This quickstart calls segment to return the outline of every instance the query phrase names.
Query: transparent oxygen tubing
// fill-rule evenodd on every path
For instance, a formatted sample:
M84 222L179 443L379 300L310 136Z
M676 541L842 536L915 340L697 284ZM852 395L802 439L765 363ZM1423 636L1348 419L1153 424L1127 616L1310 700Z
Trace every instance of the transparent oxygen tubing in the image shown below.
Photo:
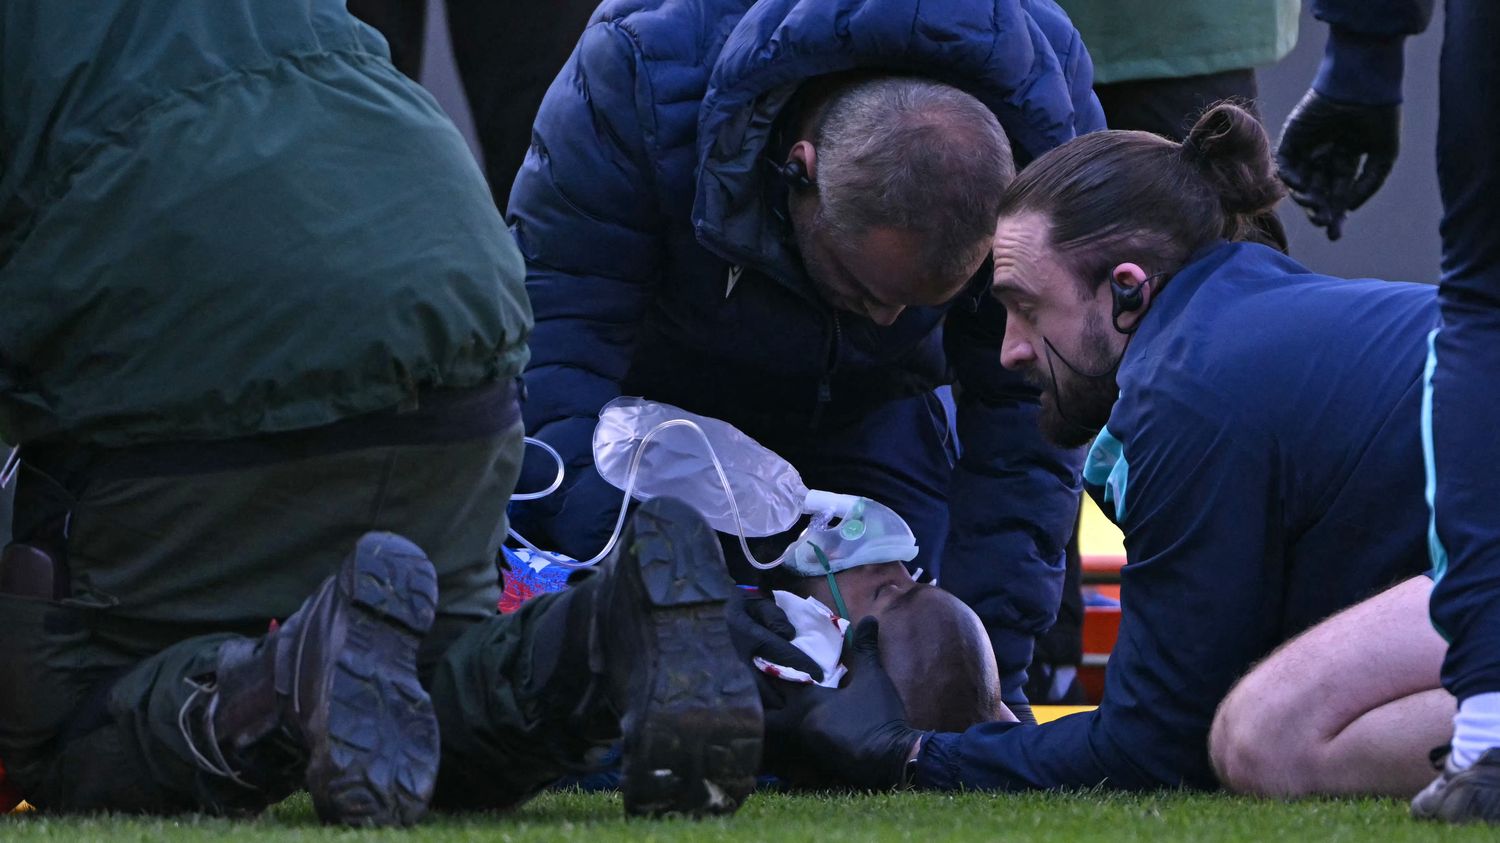
M698 424L688 419L673 419L658 424L643 437L630 462L627 473L627 481L621 505L612 534L603 549L593 558L583 561L570 560L538 548L512 528L508 528L508 535L527 548L564 567L571 568L584 568L597 564L612 551L622 532L643 455L647 447L661 431L674 427L687 427L697 433L705 448L727 497L736 527L737 537L746 560L755 568L765 570L777 567L781 562L762 563L755 559L748 547L735 495L721 462L708 436ZM541 441L527 437L524 441L542 448L558 463L558 473L552 484L545 491L512 495L512 500L534 500L550 494L560 487L563 477L564 463L557 451Z
M540 440L530 437L524 437L524 443L537 446L551 456L557 465L557 472L551 484L543 490L530 493L514 493L510 496L512 501L527 501L543 498L553 493L559 489L564 479L564 463L560 454L550 445Z

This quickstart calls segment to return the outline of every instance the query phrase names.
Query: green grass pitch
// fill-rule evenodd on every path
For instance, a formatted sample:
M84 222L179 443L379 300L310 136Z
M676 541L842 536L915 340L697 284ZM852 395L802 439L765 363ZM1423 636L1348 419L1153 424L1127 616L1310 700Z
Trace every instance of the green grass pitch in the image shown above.
M1391 800L1327 800L1283 804L1216 795L1170 793L1135 795L1096 793L1001 795L975 794L757 795L733 818L701 822L624 820L618 795L548 793L510 814L435 815L415 829L359 832L319 827L306 796L294 797L255 820L233 821L191 816L164 820L107 816L72 819L23 814L0 819L0 840L93 843L176 843L180 841L409 841L413 843L456 843L460 841L710 841L776 841L782 843L849 841L1153 841L1319 841L1494 840L1495 831L1480 827L1451 828L1411 821L1404 803Z

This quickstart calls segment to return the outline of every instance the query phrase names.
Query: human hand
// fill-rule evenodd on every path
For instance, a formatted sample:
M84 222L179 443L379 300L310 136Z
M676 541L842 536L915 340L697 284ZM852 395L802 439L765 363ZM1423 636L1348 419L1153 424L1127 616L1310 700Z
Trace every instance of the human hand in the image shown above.
M879 661L877 620L867 616L856 625L847 660L851 673L850 682L840 689L805 687L798 692L804 696L799 707L802 713L798 733L810 755L824 770L842 782L862 788L885 789L905 784L907 764L924 733L907 726L905 709L895 687Z
M796 630L785 613L773 600L747 593L742 589L738 589L725 608L731 640L742 659L748 664L758 657L770 663L800 670L810 675L816 681L822 680L824 673L816 661L790 642L796 637Z
M1313 225L1325 228L1330 241L1340 239L1345 214L1360 207L1379 189L1391 171L1399 150L1400 113L1398 105L1364 105L1335 101L1310 89L1288 117L1276 155L1281 178L1290 190L1293 199L1306 210Z

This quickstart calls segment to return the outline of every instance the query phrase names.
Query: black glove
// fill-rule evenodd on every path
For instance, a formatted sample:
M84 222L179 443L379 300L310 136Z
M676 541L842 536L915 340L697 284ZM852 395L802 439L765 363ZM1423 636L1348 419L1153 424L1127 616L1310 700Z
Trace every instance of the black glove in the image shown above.
M786 615L773 600L751 594L742 589L738 589L726 606L726 617L732 641L737 651L747 665L757 656L771 663L804 671L820 682L824 676L821 668L811 657L790 643L796 636L796 630Z
M1393 167L1399 148L1400 114L1398 105L1373 106L1338 102L1309 89L1287 119L1276 155L1281 178L1291 191L1292 198L1306 210L1313 225L1324 227L1330 240L1339 239L1345 214L1360 207L1380 188Z
M878 660L878 621L868 616L857 624L846 658L852 679L838 690L803 686L799 707L802 714L799 734L807 749L825 771L844 783L868 789L889 789L906 783L906 764L917 741L924 733L907 726L905 708L894 686Z

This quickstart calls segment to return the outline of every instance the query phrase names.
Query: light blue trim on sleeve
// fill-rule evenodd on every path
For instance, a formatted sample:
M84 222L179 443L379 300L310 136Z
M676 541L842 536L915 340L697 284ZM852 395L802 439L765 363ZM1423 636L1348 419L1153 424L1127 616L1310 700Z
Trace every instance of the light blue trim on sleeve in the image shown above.
M1428 548L1433 567L1433 577L1435 582L1445 574L1448 566L1448 555L1437 533L1435 510L1435 497L1437 482L1433 433L1433 377L1437 362L1435 342L1439 329L1435 329L1428 334L1428 353L1423 376L1424 387L1421 408L1421 435L1426 478L1425 497L1429 510Z
M1129 466L1123 451L1123 443L1112 434L1106 425L1096 437L1088 452L1083 473L1085 481L1091 484L1104 487L1104 502L1114 504L1116 525L1122 524L1126 516L1126 500Z

